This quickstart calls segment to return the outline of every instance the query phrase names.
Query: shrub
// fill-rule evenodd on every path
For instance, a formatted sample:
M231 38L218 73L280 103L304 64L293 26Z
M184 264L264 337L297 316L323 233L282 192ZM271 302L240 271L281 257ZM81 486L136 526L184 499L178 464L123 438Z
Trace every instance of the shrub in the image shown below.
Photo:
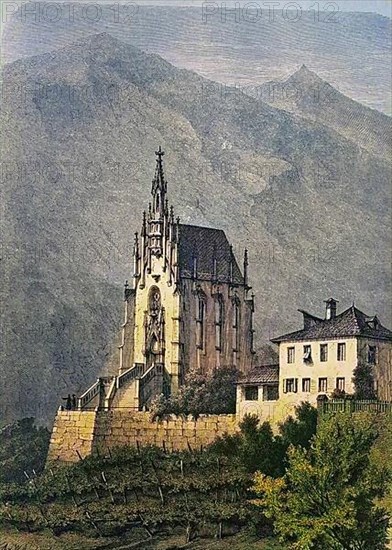
M377 398L377 396L374 387L374 383L372 366L367 363L359 363L353 372L353 376L352 380L355 390L354 398L360 400L373 400Z
M238 378L238 370L232 367L222 367L209 374L205 375L193 370L187 374L184 385L180 387L176 395L167 397L160 395L152 401L150 408L153 419L162 418L170 414L185 415L185 416L192 415L195 419L202 414L224 414L235 413L236 401L236 390L235 383Z
M26 475L37 474L43 470L45 464L50 438L50 433L46 428L40 427L36 427L34 423L34 418L25 418L11 425L4 427L0 432L0 483L22 482L26 480Z

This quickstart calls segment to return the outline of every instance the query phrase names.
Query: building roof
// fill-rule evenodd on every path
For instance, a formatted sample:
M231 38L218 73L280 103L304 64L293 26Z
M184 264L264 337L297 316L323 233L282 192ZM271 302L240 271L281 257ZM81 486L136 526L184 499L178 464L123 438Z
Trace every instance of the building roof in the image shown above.
M274 365L260 366L255 367L251 370L245 375L239 379L238 384L241 385L265 385L278 384L279 380L279 364Z
M288 341L323 340L331 338L352 337L364 337L387 340L392 340L392 331L382 325L376 316L370 317L358 309L354 305L349 308L338 315L330 319L322 319L314 316L302 310L304 318L304 329L286 334L271 340L272 342L277 343Z
M214 280L227 283L230 282L230 275L232 270L232 283L237 284L244 285L244 278L238 265L224 231L216 229L191 225L179 224L179 260L180 276L187 278L193 278L196 263L197 278L204 280Z

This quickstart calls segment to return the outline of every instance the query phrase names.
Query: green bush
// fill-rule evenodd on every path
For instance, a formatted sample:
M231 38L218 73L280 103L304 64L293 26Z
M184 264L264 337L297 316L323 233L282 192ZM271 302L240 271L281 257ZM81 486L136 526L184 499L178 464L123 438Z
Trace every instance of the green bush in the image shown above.
M240 425L240 432L233 435L225 435L217 439L210 447L211 451L223 456L229 456L236 460L240 466L248 472L260 471L269 476L276 477L283 475L285 470L287 449L290 445L308 448L317 428L317 410L308 403L303 403L295 408L295 417L289 417L279 428L279 435L274 435L268 421L261 424L258 417L254 415L246 415Z
M35 426L33 418L25 418L11 425L4 427L0 432L0 483L19 483L25 481L28 475L33 477L42 471L44 467L48 450L50 438L50 432L45 428Z
M178 393L174 396L166 396L162 394L155 398L152 402L150 408L152 415L152 419L161 418L171 414L198 417L202 414L231 414L235 413L236 407L236 388L235 384L239 375L238 370L232 367L221 367L206 375L201 374L197 371L191 371L187 374L184 385L180 387Z

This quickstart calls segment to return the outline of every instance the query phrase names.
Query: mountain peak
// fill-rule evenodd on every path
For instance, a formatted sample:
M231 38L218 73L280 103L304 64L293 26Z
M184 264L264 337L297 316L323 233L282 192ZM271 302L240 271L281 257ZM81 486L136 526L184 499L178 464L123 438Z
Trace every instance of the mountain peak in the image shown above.
M119 40L109 33L107 32L103 32L99 33L91 34L75 42L73 45L84 46L100 47L105 46L114 46L116 47L125 45L125 43Z
M302 66L287 79L287 82L300 82L303 84L307 84L312 85L316 83L320 83L324 81L318 74L311 70L303 63Z
M300 65L302 66L293 74L298 74L316 77L319 78L320 78L317 74L317 73L308 68L305 64Z

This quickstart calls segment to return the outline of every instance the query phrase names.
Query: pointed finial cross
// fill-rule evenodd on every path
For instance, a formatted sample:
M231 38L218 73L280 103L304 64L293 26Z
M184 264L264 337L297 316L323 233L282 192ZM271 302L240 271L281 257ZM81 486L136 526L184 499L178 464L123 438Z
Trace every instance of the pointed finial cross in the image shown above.
M162 146L159 146L158 151L155 152L156 156L157 155L159 162L161 162L164 155L165 154L161 147Z

